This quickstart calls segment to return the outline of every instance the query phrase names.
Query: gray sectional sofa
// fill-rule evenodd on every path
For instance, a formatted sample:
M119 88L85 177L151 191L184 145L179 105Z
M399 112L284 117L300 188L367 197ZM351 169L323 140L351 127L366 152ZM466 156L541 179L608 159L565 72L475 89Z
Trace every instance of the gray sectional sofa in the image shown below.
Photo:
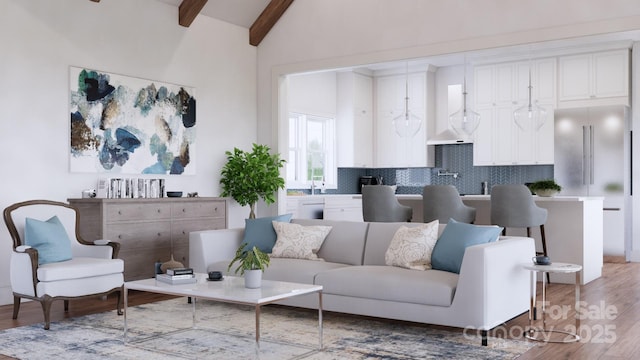
M529 274L521 265L530 261L535 252L533 239L522 237L500 237L499 241L467 247L459 274L437 270L420 271L385 265L385 253L397 229L402 225L415 226L410 223L378 223L295 219L291 222L303 225L331 225L332 229L317 255L325 261L278 258L272 258L270 267L264 272L264 279L323 285L323 310L432 324L464 328L481 334L485 346L487 331L528 310L530 297ZM237 248L243 239L243 228L191 232L190 237L190 265L196 272L225 271ZM309 308L317 308L318 296L303 296L285 301L281 304ZM440 234L446 225L440 225Z

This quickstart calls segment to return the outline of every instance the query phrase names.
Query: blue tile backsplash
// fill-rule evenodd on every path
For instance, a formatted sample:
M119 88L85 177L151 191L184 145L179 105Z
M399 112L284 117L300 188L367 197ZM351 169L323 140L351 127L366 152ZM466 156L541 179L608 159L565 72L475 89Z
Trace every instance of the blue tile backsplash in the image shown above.
M490 189L492 185L515 183L521 184L543 179L554 178L553 165L505 166L473 166L473 144L458 144L454 145L440 145L435 147L435 168L382 168L378 169L364 168L338 168L338 190L326 190L326 194L352 194L358 192L359 176L369 175L383 178L385 184L398 184L397 194L421 194L424 185L433 184L447 184L454 185L461 194L481 194L481 183L487 181ZM456 177L449 175L438 175L439 172L452 174L457 173Z

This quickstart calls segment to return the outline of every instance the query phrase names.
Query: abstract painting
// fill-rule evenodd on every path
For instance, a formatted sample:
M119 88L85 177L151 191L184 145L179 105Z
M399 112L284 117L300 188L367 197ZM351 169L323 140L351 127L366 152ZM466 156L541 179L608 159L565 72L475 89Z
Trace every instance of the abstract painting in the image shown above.
M70 67L70 172L77 172L139 174L160 174L195 175L196 102L193 88L103 72L84 68Z

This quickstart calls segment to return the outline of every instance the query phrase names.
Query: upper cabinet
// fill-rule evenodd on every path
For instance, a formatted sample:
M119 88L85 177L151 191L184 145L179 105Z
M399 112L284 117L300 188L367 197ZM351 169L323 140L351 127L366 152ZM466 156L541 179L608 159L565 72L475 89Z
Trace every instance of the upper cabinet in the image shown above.
M434 153L431 146L426 145L428 128L433 125L434 101L434 76L432 70L405 74L378 76L375 79L376 118L375 123L375 165L380 168L391 167L427 167L434 166ZM417 133L410 137L401 137L395 130L392 122L395 117L405 113L405 98L408 97L408 107L410 111L421 119L421 125Z
M338 167L370 167L374 166L373 157L373 133L373 78L369 76L353 72L340 72L337 78L337 117L336 126Z
M475 109L481 116L480 124L474 135L474 166L497 165L516 165L553 164L553 109L555 108L556 62L554 58L520 62L516 62L477 66L474 70L474 81ZM529 73L531 73L532 101L547 110L546 120L540 129L531 128L524 130L515 124L514 113L517 109L528 104L529 98Z
M627 49L593 53L559 57L559 84L558 107L562 108L588 106L607 105L629 105L629 79L630 55Z

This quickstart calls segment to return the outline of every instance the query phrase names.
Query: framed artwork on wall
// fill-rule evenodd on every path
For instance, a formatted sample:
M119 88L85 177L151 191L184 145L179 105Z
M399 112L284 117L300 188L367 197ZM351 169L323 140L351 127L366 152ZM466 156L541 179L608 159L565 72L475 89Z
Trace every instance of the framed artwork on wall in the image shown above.
M156 174L195 175L196 105L194 88L115 74L84 68L70 67L70 172L126 174Z

